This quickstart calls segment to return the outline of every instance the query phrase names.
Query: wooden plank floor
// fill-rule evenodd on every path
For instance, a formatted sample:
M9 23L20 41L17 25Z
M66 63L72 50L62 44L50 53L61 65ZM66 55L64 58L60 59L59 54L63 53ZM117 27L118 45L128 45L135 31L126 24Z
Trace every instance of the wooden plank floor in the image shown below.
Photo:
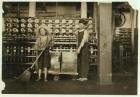
M56 82L51 79L47 82L40 81L40 82L31 81L29 82L23 82L10 79L8 79L4 80L6 84L5 90L2 91L3 94L88 94L99 95L103 94L112 95L136 95L137 93L137 82L136 77L129 75L131 76L125 76L121 74L117 74L119 75L113 75L113 84L111 85L100 85L98 80L96 79L85 81L86 82L72 81L71 79L67 78L62 78L58 81Z

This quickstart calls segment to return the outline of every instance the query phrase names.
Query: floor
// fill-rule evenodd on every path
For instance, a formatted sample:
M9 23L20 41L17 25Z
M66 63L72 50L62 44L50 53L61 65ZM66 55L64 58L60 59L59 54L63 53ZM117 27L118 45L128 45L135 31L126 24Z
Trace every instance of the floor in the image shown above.
M5 88L2 92L4 94L87 94L92 95L90 94L97 95L103 95L101 94L108 95L136 95L137 93L137 78L130 74L114 74L113 77L113 81L111 85L100 85L100 84L97 77L90 79L89 80L84 82L74 81L67 77L64 77L64 76L57 81L53 81L50 76L50 80L47 82L40 81L38 82L32 81L34 80L27 82L22 82L17 80L9 79L5 79L4 82L6 83L6 87Z

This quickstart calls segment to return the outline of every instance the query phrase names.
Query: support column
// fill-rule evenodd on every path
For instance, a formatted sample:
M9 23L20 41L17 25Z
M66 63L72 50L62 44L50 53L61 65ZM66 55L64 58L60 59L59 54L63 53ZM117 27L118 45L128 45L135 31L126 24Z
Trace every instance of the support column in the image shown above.
M87 18L87 2L81 2L81 18Z
M98 29L99 31L98 22L98 4L99 3L95 2L93 4L93 19L95 19L95 32L99 33L97 32L99 32Z
M133 67L133 71L136 71L134 72L137 76L137 71L138 65L137 67L138 62L137 64L138 50L138 36L137 23L137 13L138 15L137 10L131 8L130 15L131 13L131 32L132 30L131 35L131 43L132 51L132 55L131 59L132 57L132 62L133 66L131 67Z
M134 53L135 44L134 39L135 41L135 36L134 38L135 34L136 22L137 15L137 11L136 10L131 8L131 13L130 11L131 17L131 28L132 32L131 33L131 37L132 49L132 53Z
M98 14L98 4L99 3L95 2L93 4L93 16L95 19L96 20L97 20Z
M29 17L35 17L36 15L36 2L29 2Z
M103 85L107 84L111 84L112 82L112 39L113 35L112 28L112 3L100 3L99 6L99 78L100 84L104 84Z

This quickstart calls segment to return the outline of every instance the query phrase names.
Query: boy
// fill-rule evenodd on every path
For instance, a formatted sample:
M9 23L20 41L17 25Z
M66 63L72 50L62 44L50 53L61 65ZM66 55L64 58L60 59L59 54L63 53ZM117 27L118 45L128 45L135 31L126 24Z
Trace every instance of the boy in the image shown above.
M78 57L78 67L79 79L77 80L82 81L86 81L88 78L89 64L89 58L88 49L89 51L88 45L88 41L89 33L86 28L87 23L88 22L83 19L82 18L79 22L80 30L78 32L78 47L77 51Z

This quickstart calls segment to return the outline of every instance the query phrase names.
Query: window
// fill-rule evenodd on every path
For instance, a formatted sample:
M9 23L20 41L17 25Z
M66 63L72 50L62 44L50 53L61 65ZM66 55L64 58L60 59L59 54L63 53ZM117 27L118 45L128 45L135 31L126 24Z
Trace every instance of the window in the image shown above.
M27 2L4 2L3 5L3 9L4 13L3 16L6 17L28 17L29 7L29 3Z

